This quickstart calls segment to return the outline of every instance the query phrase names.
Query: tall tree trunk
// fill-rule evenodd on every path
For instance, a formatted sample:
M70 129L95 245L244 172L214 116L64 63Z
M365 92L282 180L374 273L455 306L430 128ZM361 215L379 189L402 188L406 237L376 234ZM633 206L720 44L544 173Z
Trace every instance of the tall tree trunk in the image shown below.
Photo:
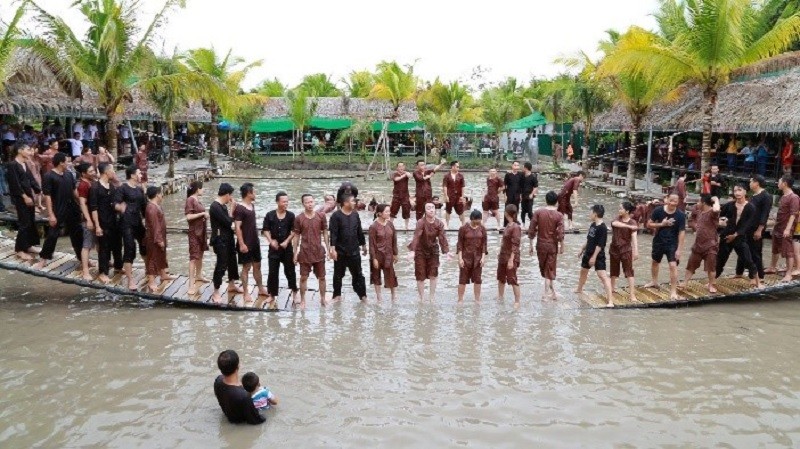
M108 152L116 159L118 156L118 126L122 120L118 113L112 111L107 113L106 132L106 143Z
M582 156L582 161L586 161L588 159L590 146L591 123L591 118L587 118L584 128L584 138ZM584 169L589 169L585 165Z
M216 104L212 104L209 110L211 117L210 137L209 138L210 147L209 166L216 167L217 162L216 158L219 151L219 141L218 118L218 108Z
M704 99L706 100L706 104L704 108L702 145L701 162L701 173L704 173L710 169L711 155L711 146L713 119L717 98L717 90L709 85L704 92Z
M166 175L167 178L174 178L175 174L175 154L173 142L174 135L173 128L173 122L171 117L167 117L168 137L169 159L169 163Z
M631 134L631 144L629 152L629 157L626 175L626 191L629 192L635 190L635 172L637 156L637 148L638 134L640 129L642 118L640 115L633 118L633 130Z

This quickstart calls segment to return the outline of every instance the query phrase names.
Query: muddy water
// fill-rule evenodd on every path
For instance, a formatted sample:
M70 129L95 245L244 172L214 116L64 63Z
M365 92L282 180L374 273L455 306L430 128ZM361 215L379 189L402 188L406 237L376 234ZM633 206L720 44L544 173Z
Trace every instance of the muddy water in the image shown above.
M241 314L168 307L0 272L0 447L270 447L453 447L797 447L800 443L798 348L800 313L795 292L732 303L671 310L601 311L570 308L578 303L567 294L577 278L575 255L585 236L568 236L568 254L560 260L558 289L567 297L557 304L540 302L541 283L528 260L523 279L524 305L518 309L493 299L495 259L485 271L484 303L454 305L455 263L444 266L439 298L435 304L416 304L410 263L402 259L399 301L360 305L347 287L345 303L321 311L313 302L305 313ZM268 422L261 427L230 426L220 414L212 392L216 353L228 347L240 351L244 371L254 370L281 399L281 405L268 413ZM339 181L258 181L260 214L268 209L268 198L279 185L295 197L308 190L315 194L331 190ZM170 235L170 262L174 271L185 271L186 236ZM599 201L616 210L617 200L586 191L575 214L586 215L588 201ZM363 197L388 194L385 182L360 182ZM173 225L179 226L183 200L175 196L165 202ZM637 270L643 274L650 243L644 236ZM469 174L466 181L474 187L480 179ZM590 280L589 289L600 288L595 278ZM555 181L544 180L545 188L555 187Z

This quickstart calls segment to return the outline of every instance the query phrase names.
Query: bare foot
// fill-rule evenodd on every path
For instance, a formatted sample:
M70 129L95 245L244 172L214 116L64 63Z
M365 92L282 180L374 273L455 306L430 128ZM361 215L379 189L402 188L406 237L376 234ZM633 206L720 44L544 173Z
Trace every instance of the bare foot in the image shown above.
M581 289L575 289L573 292L573 293L578 294L583 294L583 290Z
M792 276L790 275L786 276L784 276L781 280L781 282L792 282L793 280Z
M670 294L670 299L673 300L679 300L683 299L675 292Z
M245 293L243 297L245 306L246 305L249 305L253 303L254 303L254 301L252 297L249 293Z
M102 274L98 277L97 281L102 283L107 284L110 282L110 278L107 276L103 274Z
M293 301L296 302L301 299L300 298L299 291L294 291L292 294Z
M131 281L129 281L128 285L128 289L132 291L137 291L138 289L138 288L137 284Z
M220 293L215 291L212 295L212 298L211 298L213 302L219 304L223 302L222 298L220 294Z
M765 270L764 271L765 274L776 274L777 272L777 270L773 267L771 267Z
M244 292L243 288L234 284L230 284L227 290L229 294L230 293L244 293Z
M148 284L146 287L147 292L152 293L156 293L158 288L158 286L154 284Z
M17 257L23 260L24 261L28 261L33 260L34 257L27 253L22 251L16 253Z
M656 289L660 288L659 285L656 284L652 282L649 282L642 287L644 288L651 288Z
M90 260L89 263L89 267L92 268L96 268L97 266L97 262Z
M682 281L684 282L679 282L677 285L678 288L686 288L688 282L686 281Z
M793 270L791 274L794 278L796 276L800 276L800 270L795 270L794 271Z
M717 293L717 289L716 289L715 285L708 285L708 289L710 293L715 294Z
M260 287L258 290L258 296L263 296L268 297L270 296L268 290L264 287Z
M197 281L199 281L203 283L207 283L211 282L211 280L205 277L201 276L202 277L197 278Z
M82 275L82 279L86 281L93 281L94 279L91 275L90 273L83 273Z
M640 302L636 297L635 295L630 295L629 297L629 301L632 302L636 302L636 303Z
M33 268L40 270L44 269L44 268L48 262L48 260L44 259L40 259L37 263L33 265Z
M160 277L161 281L162 282L169 281L177 279L177 276L169 274Z
M341 296L335 296L337 297L333 297L332 300L333 302L337 302L341 300ZM419 299L422 300L422 298Z
M608 302L606 305L607 308L614 308L615 306L613 302Z
M197 294L198 292L198 290L193 286L187 291L187 295L192 296Z

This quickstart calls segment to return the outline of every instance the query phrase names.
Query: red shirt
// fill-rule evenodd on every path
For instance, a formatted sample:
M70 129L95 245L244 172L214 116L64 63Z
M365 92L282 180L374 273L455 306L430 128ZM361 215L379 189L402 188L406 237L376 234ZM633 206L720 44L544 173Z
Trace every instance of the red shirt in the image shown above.
M79 198L85 199L87 203L87 207L88 209L89 194L91 186L91 182L84 179L81 179L78 184L77 189L78 194ZM82 213L82 221L86 221Z

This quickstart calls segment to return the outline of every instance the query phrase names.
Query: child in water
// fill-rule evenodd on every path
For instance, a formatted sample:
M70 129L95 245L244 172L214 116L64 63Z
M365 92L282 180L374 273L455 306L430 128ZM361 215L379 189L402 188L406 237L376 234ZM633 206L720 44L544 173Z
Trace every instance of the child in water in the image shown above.
M587 242L581 249L579 256L581 259L581 271L578 285L575 294L582 294L590 269L594 268L599 278L604 286L607 299L606 307L614 307L612 295L611 283L606 271L606 265L605 248L607 240L608 229L603 221L604 211L604 207L599 204L595 204L591 209L590 218L592 222L587 234Z
M241 380L243 388L250 394L255 407L260 410L266 410L273 406L278 406L278 400L268 388L261 386L258 375L252 372L248 372L243 376Z

